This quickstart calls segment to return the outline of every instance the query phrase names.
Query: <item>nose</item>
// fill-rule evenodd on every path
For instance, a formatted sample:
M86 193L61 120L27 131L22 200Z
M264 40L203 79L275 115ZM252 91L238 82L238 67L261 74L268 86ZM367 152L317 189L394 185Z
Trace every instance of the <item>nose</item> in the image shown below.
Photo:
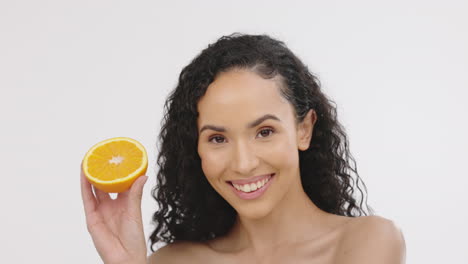
M248 142L238 142L233 149L232 161L231 162L231 167L233 171L241 175L252 176L253 171L258 167L259 163L259 159L256 154L254 147L250 146Z

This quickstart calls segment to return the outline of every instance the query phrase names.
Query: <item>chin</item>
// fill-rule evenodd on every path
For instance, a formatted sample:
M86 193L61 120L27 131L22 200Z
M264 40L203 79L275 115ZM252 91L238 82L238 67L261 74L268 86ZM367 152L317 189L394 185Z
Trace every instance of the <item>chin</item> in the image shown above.
M255 205L251 204L253 205L248 205L242 208L234 207L236 210L239 216L246 219L255 220L261 219L267 216L271 211L270 207L266 204Z

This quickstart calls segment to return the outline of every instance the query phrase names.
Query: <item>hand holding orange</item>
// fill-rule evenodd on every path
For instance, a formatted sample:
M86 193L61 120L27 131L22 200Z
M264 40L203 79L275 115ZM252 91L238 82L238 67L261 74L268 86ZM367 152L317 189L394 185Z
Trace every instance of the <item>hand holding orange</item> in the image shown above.
M92 185L101 190L110 193L119 193L128 190L136 179L146 173L148 163L146 150L141 143L133 139L125 137L117 137L102 141L93 146L86 154L83 160L82 166L83 172L86 177Z

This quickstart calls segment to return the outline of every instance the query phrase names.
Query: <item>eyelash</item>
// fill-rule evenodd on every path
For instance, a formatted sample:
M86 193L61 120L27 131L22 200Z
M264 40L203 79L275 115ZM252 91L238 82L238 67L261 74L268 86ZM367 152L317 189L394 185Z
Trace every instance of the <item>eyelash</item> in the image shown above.
M274 133L275 133L274 129L270 128L265 128L261 130L260 130L258 134L257 135L264 131L270 131L270 134L267 136L261 138L265 138L272 135ZM222 136L216 135L214 136L213 136L209 138L209 142L213 143L216 144L221 144L223 143L218 143L212 142L214 138L215 139L218 138L223 138Z

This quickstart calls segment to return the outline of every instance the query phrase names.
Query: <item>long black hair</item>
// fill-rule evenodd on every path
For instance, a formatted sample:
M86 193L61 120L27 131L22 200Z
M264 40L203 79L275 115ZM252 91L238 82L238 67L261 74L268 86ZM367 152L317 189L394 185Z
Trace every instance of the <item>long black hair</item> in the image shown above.
M355 217L369 214L363 209L364 194L358 183L361 182L367 194L367 188L358 175L355 161L350 153L347 136L344 129L337 119L336 104L321 92L320 82L308 69L286 46L283 42L266 35L250 35L236 33L219 38L215 43L209 45L184 68L180 74L177 86L170 94L165 104L159 139L160 148L157 160L158 169L156 186L152 191L152 195L157 202L159 207L152 217L155 228L150 237L152 251L154 244L159 242L172 243L176 241L192 241L203 242L226 234L234 224L237 212L212 188L201 169L201 160L197 151L198 134L197 127L197 104L218 74L234 69L242 69L251 70L267 80L278 76L281 80L281 94L294 106L297 122L301 122L310 109L314 109L318 118L314 126L312 138L308 149L299 153L300 172L303 188L314 204L324 211L332 214ZM354 186L361 192L360 204L354 196L355 192ZM352 174L356 174L356 186L353 179ZM372 213L372 209L366 204L368 212Z

